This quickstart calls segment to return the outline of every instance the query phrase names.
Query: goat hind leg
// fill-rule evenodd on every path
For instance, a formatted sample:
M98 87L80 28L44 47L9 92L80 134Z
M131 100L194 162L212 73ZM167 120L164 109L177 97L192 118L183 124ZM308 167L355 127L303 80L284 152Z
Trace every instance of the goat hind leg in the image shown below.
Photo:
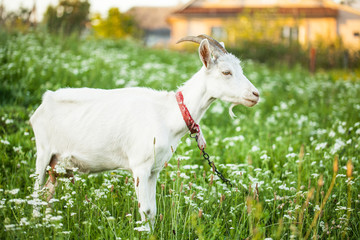
M59 175L56 171L56 166L58 163L58 157L57 155L53 155L50 161L49 166L52 167L48 170L49 176L49 177L45 185L45 187L47 190L47 194L46 199L48 203L52 198L55 193L55 188L57 187L58 183L57 179L59 176ZM70 179L70 180L74 185L74 175L72 171L68 170L66 170L66 174L64 176Z
M48 169L49 177L44 187L47 189L46 196L46 201L49 202L52 198L55 193L55 189L58 184L57 179L56 179L58 176L55 170L55 166L57 165L58 161L57 156L55 155L53 155L50 161L49 165L51 168L49 171Z

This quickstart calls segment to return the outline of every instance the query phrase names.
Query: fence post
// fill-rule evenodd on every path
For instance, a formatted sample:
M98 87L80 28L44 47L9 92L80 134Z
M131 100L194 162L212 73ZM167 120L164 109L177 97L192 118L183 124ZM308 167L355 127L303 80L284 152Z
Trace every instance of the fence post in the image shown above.
M311 73L314 73L316 68L316 49L312 47L311 46L310 53L310 60L309 69Z
M347 70L349 65L349 54L348 50L346 50L344 51L343 60L343 66L345 70Z

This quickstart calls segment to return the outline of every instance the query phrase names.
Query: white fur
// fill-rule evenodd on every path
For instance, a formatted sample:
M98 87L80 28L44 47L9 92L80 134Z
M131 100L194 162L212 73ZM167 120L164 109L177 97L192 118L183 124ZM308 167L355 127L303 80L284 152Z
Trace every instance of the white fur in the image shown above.
M58 89L56 92L48 91L44 94L42 103L30 119L35 134L37 151L36 170L38 177L35 186L35 190L39 190L44 183L46 170L52 156L56 155L58 159L67 169L78 168L82 172L93 173L122 168L130 170L133 174L134 179L139 179L139 184L135 183L135 188L140 206L140 213L143 221L148 217L153 223L156 212L156 180L165 162L169 161L180 140L188 131L175 98L175 92L157 91L145 88L129 88L109 90L83 88L74 89ZM216 98L233 103L248 106L254 106L259 100L257 89L244 76L238 59L229 53L216 59L211 58L208 40L203 40L200 45L200 58L205 65L179 89L183 92L184 101L195 121L199 122L208 107ZM223 75L224 71L231 71L232 75Z

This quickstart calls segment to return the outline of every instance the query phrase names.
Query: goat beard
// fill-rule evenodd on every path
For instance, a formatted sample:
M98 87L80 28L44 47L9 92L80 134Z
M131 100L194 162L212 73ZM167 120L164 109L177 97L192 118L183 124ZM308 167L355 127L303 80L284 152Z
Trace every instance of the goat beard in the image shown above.
M236 116L233 112L233 108L239 104L234 104L233 102L229 108L229 114L232 119L236 118Z

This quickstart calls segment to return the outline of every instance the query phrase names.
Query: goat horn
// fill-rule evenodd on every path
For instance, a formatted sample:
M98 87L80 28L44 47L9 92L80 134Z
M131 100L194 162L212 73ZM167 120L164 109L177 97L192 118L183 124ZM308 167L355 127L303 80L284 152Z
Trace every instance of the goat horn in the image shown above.
M188 37L184 37L177 41L176 44L183 42L188 41L200 44L201 42L204 38L192 36L186 36Z
M202 34L203 35L193 36L189 36L181 38L178 42L177 40L177 44L183 42L188 41L200 44L203 39L207 39L209 41L211 50L214 55L216 58L223 54L224 54L228 53L219 42L209 36Z
M220 50L225 54L229 53L227 51L218 41L211 37L205 34L202 34L197 37L204 38L206 38L207 39Z

